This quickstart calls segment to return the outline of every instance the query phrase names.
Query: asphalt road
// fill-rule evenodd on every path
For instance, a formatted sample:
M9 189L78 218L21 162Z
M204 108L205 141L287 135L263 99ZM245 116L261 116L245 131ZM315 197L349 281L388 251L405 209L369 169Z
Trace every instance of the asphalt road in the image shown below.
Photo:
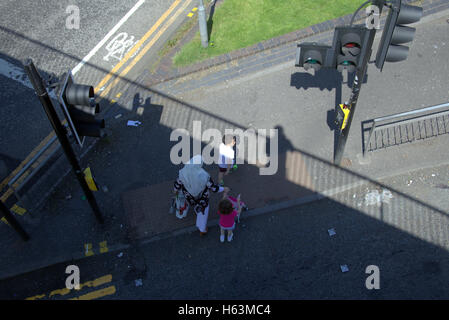
M54 75L58 77L69 70L74 70L75 80L79 83L89 84L96 87L104 77L126 57L126 53L146 35L146 40L127 61L129 63L143 50L147 43L154 40L153 44L134 66L137 70L128 72L122 86L115 91L114 95L120 92L128 81L134 81L141 72L143 66L148 66L166 40L184 19L194 4L191 0L175 1L146 0L114 1L77 1L79 12L79 28L67 28L75 11L67 10L73 3L69 1L28 1L3 1L0 5L0 41L2 45L0 52L0 84L3 89L0 93L0 117L2 121L0 128L0 179L6 177L51 131L48 120L23 71L22 63L26 58L31 58L43 77ZM104 94L103 110L108 106L110 97ZM114 72L122 72L119 67ZM122 68L128 65L124 63Z

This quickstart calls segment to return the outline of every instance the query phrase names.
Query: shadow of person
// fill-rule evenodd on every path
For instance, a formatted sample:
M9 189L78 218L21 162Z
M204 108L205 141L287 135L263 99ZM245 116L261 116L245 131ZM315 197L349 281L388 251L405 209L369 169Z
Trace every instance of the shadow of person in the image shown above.
M151 124L155 123L159 123L162 112L163 105L152 104L151 101L152 97L150 96L145 99L141 97L139 91L134 95L131 112L134 112L142 117L145 112L145 120L148 124L149 121Z
M140 93L138 92L134 95L133 99L132 108L131 112L136 112L139 107L143 104L143 98L140 97Z
M282 126L278 125L273 129L277 130L278 144L278 150L280 154L285 153L288 151L292 151L295 149L293 145L290 140L286 137L285 132ZM267 146L270 147L270 146L271 145ZM269 152L269 147L268 150Z

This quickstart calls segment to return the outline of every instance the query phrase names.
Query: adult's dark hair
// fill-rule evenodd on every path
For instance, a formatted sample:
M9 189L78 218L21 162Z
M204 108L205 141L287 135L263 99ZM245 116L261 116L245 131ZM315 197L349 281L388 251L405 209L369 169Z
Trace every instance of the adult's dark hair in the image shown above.
M219 211L220 213L225 215L230 214L232 213L234 209L231 202L227 199L224 199L219 202Z
M236 137L230 134L225 134L227 135L223 135L222 140L222 141L224 144L228 144L232 142L232 141L236 141Z

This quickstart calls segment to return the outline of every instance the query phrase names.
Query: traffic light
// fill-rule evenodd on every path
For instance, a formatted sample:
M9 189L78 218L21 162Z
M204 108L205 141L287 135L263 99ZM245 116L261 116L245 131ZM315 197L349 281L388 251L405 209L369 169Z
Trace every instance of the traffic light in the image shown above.
M355 72L358 68L362 66L363 59L369 50L368 45L368 38L370 30L361 26L345 26L335 28L333 43L333 62L339 72L343 72L343 70L347 70L349 72Z
M105 123L104 119L96 119L95 115L100 112L100 107L98 103L95 103L94 90L92 86L77 84L74 81L70 71L66 75L61 87L59 95L59 100L68 123L78 143L82 146L84 141L84 136L97 137L101 137L103 134L102 129L105 128Z
M302 43L297 45L296 59L295 66L302 67L306 70L311 68L315 70L315 72L320 70L323 67L330 67L330 61L329 56L331 55L331 51L332 47L326 45L322 45L315 43Z
M406 60L408 55L409 47L401 45L413 41L414 36L416 29L403 25L416 22L420 20L424 10L420 7L403 4L401 4L401 0L394 0L391 6L390 11L387 17L377 53L376 58L376 67L382 70L385 61L390 62L396 62Z

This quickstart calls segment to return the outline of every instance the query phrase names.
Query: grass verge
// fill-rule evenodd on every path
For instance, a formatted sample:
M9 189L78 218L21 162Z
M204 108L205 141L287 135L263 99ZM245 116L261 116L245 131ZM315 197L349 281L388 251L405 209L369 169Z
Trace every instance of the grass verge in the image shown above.
M235 50L297 30L325 21L353 13L364 1L343 0L239 0L225 0L215 11L212 19L208 18L208 27L210 35L209 41L214 44L202 49L199 33L174 56L173 63L177 67L184 66Z

